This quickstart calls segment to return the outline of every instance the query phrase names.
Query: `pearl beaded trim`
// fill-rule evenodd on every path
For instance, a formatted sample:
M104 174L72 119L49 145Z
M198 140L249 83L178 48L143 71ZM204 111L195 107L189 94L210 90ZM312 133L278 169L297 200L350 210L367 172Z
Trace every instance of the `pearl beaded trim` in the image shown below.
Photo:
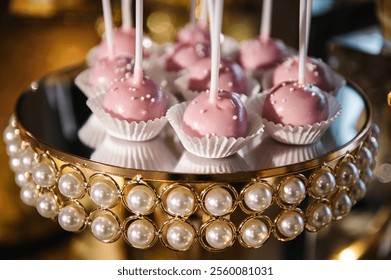
M145 180L140 176L133 178L120 178L107 173L96 173L81 166L62 161L46 152L39 150L23 139L15 119L11 118L9 125L4 131L3 138L7 146L10 167L15 173L15 180L20 189L20 198L25 204L35 207L40 215L57 221L64 230L74 232L89 230L98 240L108 243L114 242L122 237L131 247L145 249L152 247L158 240L167 248L178 251L187 251L198 241L205 250L212 251L220 251L228 248L238 241L244 248L259 248L272 236L281 241L290 241L305 231L316 232L329 225L331 221L341 219L349 213L354 204L364 197L367 189L372 181L375 162L374 156L378 154L378 128L374 124L368 136L358 148L332 163L325 163L306 176L302 174L293 174L281 177L265 178L255 178L244 185L233 185L222 182L185 184L180 182L157 182ZM237 225L230 219L238 215L242 221Z

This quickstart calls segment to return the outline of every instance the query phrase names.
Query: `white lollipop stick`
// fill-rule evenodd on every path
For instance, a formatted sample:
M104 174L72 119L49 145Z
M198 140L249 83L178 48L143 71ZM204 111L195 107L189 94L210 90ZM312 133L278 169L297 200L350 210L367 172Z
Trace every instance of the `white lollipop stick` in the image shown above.
M196 19L195 15L196 5L197 0L191 0L190 7L190 20L191 26L195 26L196 24Z
M143 79L142 60L143 59L142 54L143 47L142 43L143 37L143 0L136 0L136 36L135 57L135 64L134 68L133 81L136 85L142 83Z
M267 41L270 37L271 31L272 9L272 0L263 0L262 17L261 21L260 36L261 40Z
M108 56L110 59L114 58L114 38L113 31L112 14L110 0L102 0L103 11L104 17L105 29L105 33L108 50Z
M218 97L218 84L219 76L220 54L220 37L222 22L223 4L223 0L215 0L215 5L213 10L214 14L213 19L213 31L211 41L212 46L211 67L211 73L210 94L210 102L215 103Z
M121 4L122 22L122 29L126 31L130 31L132 28L132 20L133 22L131 10L132 0L122 0Z
M306 23L307 27L306 32L306 47L308 53L308 49L309 37L311 24L312 8L312 0L307 0L306 19Z
M203 23L207 23L208 13L207 2L206 4L207 0L201 0L201 9L199 18L199 22Z
M300 6L299 27L299 61L298 78L298 82L301 86L305 84L306 69L307 45L307 34L306 34L308 30L307 27L307 12L306 14L307 6L307 0L300 0Z
M213 32L213 25L214 19L213 21L214 15L214 11L213 2L214 0L204 0L204 2L206 1L207 3L207 9L209 20L209 26L210 36L212 36Z

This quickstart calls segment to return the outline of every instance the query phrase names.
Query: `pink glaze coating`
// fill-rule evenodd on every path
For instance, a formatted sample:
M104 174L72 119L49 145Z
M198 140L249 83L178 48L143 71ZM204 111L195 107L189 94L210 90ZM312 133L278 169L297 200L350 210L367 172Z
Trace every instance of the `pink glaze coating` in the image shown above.
M210 34L209 25L204 23L196 23L195 25L191 24L189 24L184 27L180 29L177 35L177 42L185 43L189 43L193 44L198 43L209 43L210 41Z
M261 38L256 38L258 39L247 40L242 43L239 53L238 59L243 68L253 71L270 68L274 66L282 61L286 55L286 47L280 41L276 41L271 38L265 40L261 40Z
M104 110L112 116L112 117L129 122L136 121L136 122L152 120L159 118L165 115L167 108L167 98L159 86L150 79L146 77L143 78L143 82L139 84L135 84L132 76L114 85L106 92L103 103Z
M127 76L130 76L133 68L132 62L130 58L126 57L118 57L111 59L107 58L100 59L94 64L89 75L89 82L92 86L102 88L108 88L111 84L119 81Z
M219 88L228 91L242 94L246 94L247 84L247 79L244 71L240 65L236 62L224 59L221 58L219 68ZM202 59L190 67L188 69L189 73L188 88L193 91L204 91L210 88L211 66L211 57L206 58Z
M195 44L185 43L177 43L174 47L167 55L166 62L166 71L172 71L177 72L181 70L186 69L201 59L210 56L210 45L206 44L199 43Z
M336 86L336 83L334 75L331 69L320 59L315 59L307 57L306 62L306 83L312 84L318 87L322 90L328 92L335 90ZM298 78L298 70L299 66L298 57L290 57L285 61L278 66L276 68L273 73L273 85L276 85L285 81L296 81Z
M319 88L307 84L303 85L299 85L294 82L286 82L274 87L267 96L264 103L262 111L262 117L277 124L296 126L302 126L309 125L326 120L328 117L329 108L326 93L322 92Z
M135 29L133 28L129 30L124 30L121 28L114 30L113 34L114 36L114 44L113 48L114 52L114 56L120 56L135 57ZM103 58L108 56L108 50L107 41L104 35L102 39L100 46L99 54L98 58Z
M220 90L218 94L218 98L214 104L210 100L209 92L203 92L194 99L188 106L185 111L183 118L183 129L186 134L192 137L216 136L223 137L231 137L238 138L247 136L248 119L247 112L243 104L237 96L229 92Z

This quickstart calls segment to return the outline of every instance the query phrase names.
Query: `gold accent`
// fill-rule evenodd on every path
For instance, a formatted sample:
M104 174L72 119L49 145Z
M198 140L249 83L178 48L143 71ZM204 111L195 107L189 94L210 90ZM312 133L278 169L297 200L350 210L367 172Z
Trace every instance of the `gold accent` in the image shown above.
M215 252L224 250L233 245L237 240L242 247L252 248L242 240L241 230L245 222L255 218L264 222L268 228L268 236L265 241L272 235L278 240L287 241L296 238L282 236L277 227L278 221L285 212L296 211L304 220L303 230L311 232L319 231L307 224L307 217L316 203L324 203L332 209L333 201L335 196L344 192L350 188L336 186L336 191L323 197L317 197L311 193L311 186L317 172L324 170L329 171L335 180L342 162L356 163L359 151L364 146L368 148L373 156L378 152L376 128L371 129L371 113L364 129L351 141L342 147L322 157L298 164L265 170L224 174L188 174L164 172L156 172L130 169L107 165L65 153L42 142L24 128L22 124L14 116L11 125L20 136L22 140L21 148L31 147L36 154L36 164L42 161L48 161L54 169L56 177L55 184L47 188L36 186L40 194L48 192L53 193L60 209L71 203L75 203L85 210L86 218L85 225L79 231L90 228L94 218L100 214L112 215L118 224L118 230L113 237L107 240L99 240L105 243L111 243L116 241L122 236L125 241L132 246L126 236L128 226L132 221L145 219L151 222L154 227L155 233L154 241L146 248L152 247L159 240L166 247L175 251L184 251L189 249L198 241L205 250ZM133 214L127 206L125 197L128 189L135 185L144 185L151 189L156 195L154 205L149 213L139 214ZM190 247L183 250L177 250L168 244L164 236L167 226L174 221L181 221L191 225L195 231L194 243ZM184 187L190 190L195 200L194 208L190 214L182 217L178 217L168 211L165 202L167 194L175 187ZM212 188L221 187L229 191L233 200L232 209L222 217L215 217L204 208L204 197ZM265 184L270 190L272 194L272 200L271 205L259 213L248 208L244 201L244 196L249 186L258 183ZM107 207L102 207L93 203L89 193L93 182L100 179L107 180L114 185L118 196L117 202ZM226 247L221 249L212 248L205 239L206 228L215 221L226 222L232 231L232 242L228 243ZM278 197L279 190L282 184L292 178L298 178L303 181L306 189L304 202L291 205L282 202ZM85 194L77 198L64 197L58 190L58 179L69 171L78 173L83 179ZM237 228L231 219L239 212L246 216ZM370 168L374 168L373 163ZM30 173L26 174L31 177Z

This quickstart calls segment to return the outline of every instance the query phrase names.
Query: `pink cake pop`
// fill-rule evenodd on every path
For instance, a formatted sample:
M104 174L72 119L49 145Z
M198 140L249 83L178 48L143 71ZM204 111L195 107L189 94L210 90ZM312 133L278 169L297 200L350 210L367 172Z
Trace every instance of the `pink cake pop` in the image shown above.
M191 0L190 14L191 20L189 24L179 30L176 38L177 42L186 43L210 43L210 31L209 26L207 20L207 9L206 0L202 0L201 5L201 13L198 21L196 22L195 18L195 14L196 0Z
M219 67L219 88L227 91L244 94L246 92L247 84L247 79L243 70L240 65L233 61L221 59ZM210 88L211 59L209 57L200 60L192 66L188 68L189 75L188 88L193 91L204 91Z
M122 28L115 30L113 36L114 34L114 55L117 56L125 56L134 57L135 55L135 33L133 29L128 31L129 30L125 30ZM104 38L103 36L102 41L100 47L98 58L103 58L108 56L108 44L105 36Z
M308 124L313 124L327 119L329 110L326 96L320 89L315 86L305 85L300 85L296 82L286 82L274 87L267 96L263 106L262 117L277 124L296 126L304 126Z
M214 136L223 137L231 137L238 138L247 136L247 127L248 119L247 112L242 103L238 97L229 92L220 90L217 99L214 104L210 102L210 92L203 92L192 101L187 107L183 117L183 129L186 134L192 137Z
M198 96L189 104L184 113L182 126L185 133L192 137L208 137L212 136L225 137L231 137L238 138L247 136L248 120L247 112L239 98L230 92L218 90L220 51L220 38L222 15L222 0L217 0L213 18L214 22L213 26L212 49L211 83L209 92L203 92Z
M93 66L89 74L88 80L90 84L94 87L106 89L114 83L119 81L124 78L130 75L133 67L131 63L131 59L127 57L119 57L111 58L107 57L97 61Z
M210 49L209 45L200 43L195 44L185 43L177 43L174 47L168 54L166 58L166 71L172 71L177 72L181 70L185 69L194 64L201 59L210 55Z
M306 65L305 69L306 73L306 82L314 85L327 92L333 91L336 87L336 83L335 76L330 67L329 67L320 59L315 59L308 57L306 59ZM282 82L287 81L294 81L298 79L298 75L299 61L298 57L290 57L284 62L277 66L273 73L273 85L276 85Z
M307 23L307 18L310 8L311 0L309 0L307 7L307 0L301 0L300 5L300 42L298 68L298 82L284 82L274 87L267 96L263 106L262 117L277 124L296 126L302 126L309 125L326 120L328 116L329 109L326 94L321 91L318 87L305 83L307 71L306 70L307 44L307 36L308 32Z
M136 20L137 24L136 29L136 51L134 72L132 77L125 78L119 83L110 88L105 95L103 103L104 110L112 116L112 117L129 122L136 121L136 122L152 120L159 118L165 115L167 108L167 102L166 97L158 85L151 80L143 75L142 64L142 27L143 1L139 0L136 3Z
M109 113L112 117L129 122L136 121L136 122L152 120L164 116L167 109L167 102L166 97L158 85L151 80L145 77L141 83L135 83L133 77L130 77L116 84L107 91L103 102L103 106L106 112Z
M260 36L254 39L244 41L241 46L238 57L239 62L244 68L253 72L259 70L271 68L283 60L286 55L287 50L285 45L281 41L273 40L270 35L271 28L272 6L272 0L263 0L262 17Z

